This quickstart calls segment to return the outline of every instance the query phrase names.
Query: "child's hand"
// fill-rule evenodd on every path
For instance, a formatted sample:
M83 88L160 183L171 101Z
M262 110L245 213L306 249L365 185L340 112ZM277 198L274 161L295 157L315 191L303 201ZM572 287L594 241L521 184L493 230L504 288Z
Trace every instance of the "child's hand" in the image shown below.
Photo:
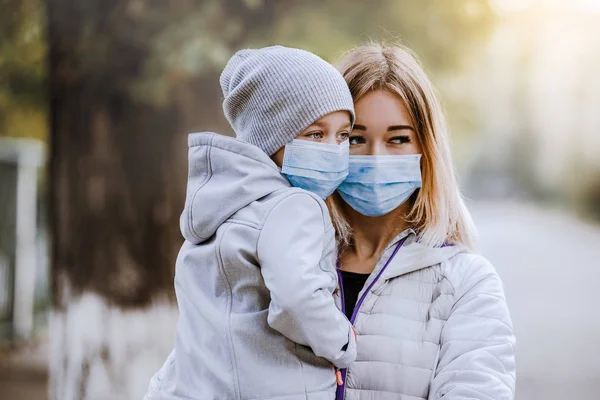
M342 377L341 370L338 369L334 367L335 371L336 378L337 384L338 386L342 386L344 383Z
M336 377L336 381L338 386L342 386L344 383L342 377L342 375L341 370L339 370L334 364L334 368ZM357 336L354 327L351 326L352 331L354 335L355 341Z

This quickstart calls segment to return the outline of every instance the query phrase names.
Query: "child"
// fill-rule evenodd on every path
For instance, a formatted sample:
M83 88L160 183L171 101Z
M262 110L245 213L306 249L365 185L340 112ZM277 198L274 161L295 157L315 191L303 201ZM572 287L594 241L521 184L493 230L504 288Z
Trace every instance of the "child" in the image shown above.
M160 371L153 377L145 400L209 400L213 399L330 400L335 397L336 381L332 364L339 368L347 367L356 357L356 345L351 324L335 306L332 294L337 285L334 230L323 199L333 192L347 175L348 159L348 137L354 118L352 97L342 76L327 62L306 51L277 46L256 50L242 50L232 57L221 76L225 114L237 135L235 139L211 133L192 134L189 138L189 176L186 204L181 219L181 230L186 240L177 259L175 285L180 314L177 330L177 344Z

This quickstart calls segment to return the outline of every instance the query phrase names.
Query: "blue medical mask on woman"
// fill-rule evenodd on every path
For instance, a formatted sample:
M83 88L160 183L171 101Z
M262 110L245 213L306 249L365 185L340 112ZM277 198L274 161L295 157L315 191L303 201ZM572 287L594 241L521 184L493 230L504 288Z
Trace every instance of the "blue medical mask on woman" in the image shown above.
M285 146L284 158L281 172L285 175L292 185L312 192L324 199L330 195L348 175L349 141L345 141L340 144L332 144L315 142L304 140L294 140Z
M345 202L356 211L367 216L379 216L387 214L405 202L422 184L420 164L421 154L413 154L409 155L361 156L349 156L349 175L338 188L338 192Z

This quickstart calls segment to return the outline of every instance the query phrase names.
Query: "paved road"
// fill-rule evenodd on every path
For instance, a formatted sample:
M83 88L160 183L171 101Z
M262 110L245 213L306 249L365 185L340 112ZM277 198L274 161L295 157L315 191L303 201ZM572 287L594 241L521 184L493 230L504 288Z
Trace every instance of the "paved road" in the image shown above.
M503 280L517 338L517 367L518 371L517 400L588 400L600 400L600 227L587 224L567 215L542 210L522 204L492 203L474 203L470 206L480 232L480 243L483 254L494 263Z
M5 353L5 350L0 353L0 398L3 400L47 400L47 373L46 369L47 357L47 345L43 344L23 349L17 352Z

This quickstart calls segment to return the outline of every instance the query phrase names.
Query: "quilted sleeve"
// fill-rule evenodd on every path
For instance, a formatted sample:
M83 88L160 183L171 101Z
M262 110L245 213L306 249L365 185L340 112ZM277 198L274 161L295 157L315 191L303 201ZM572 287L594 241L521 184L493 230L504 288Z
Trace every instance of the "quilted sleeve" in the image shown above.
M441 338L439 361L431 384L429 400L510 400L514 398L515 380L515 357L514 353L515 337L500 278L490 263L478 256L463 257L465 263L453 265L453 274L460 277L453 283L456 287L454 306L442 331Z

